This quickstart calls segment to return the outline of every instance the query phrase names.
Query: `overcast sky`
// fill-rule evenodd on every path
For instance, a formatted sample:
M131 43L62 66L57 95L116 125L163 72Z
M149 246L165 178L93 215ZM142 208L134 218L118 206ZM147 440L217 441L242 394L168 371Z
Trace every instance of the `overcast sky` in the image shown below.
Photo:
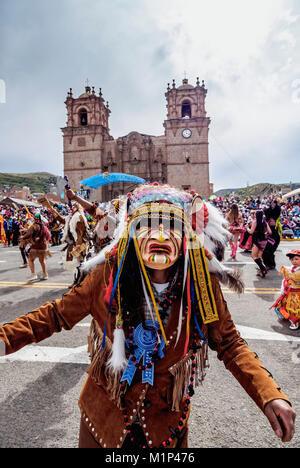
M205 81L207 89L207 112L211 119L210 136L210 175L215 189L241 187L261 182L281 183L300 180L300 0L204 0L29 0L0 0L0 172L20 172L47 171L61 176L63 171L62 142L61 127L65 127L66 119L65 98L71 86L75 97L83 92L86 80L98 91L100 87L111 108L110 124L111 134L115 139L134 130L153 135L162 135L166 111L165 93L168 83L174 78L179 87L185 72L191 84L195 84L197 76Z

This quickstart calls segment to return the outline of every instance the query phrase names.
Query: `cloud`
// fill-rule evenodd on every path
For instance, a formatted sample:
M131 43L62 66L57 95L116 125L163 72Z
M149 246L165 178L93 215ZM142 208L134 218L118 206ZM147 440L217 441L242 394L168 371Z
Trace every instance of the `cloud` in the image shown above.
M299 4L290 0L270 0L246 2L236 0L218 1L190 0L184 4L178 0L130 0L117 0L113 2L85 0L55 0L51 2L2 0L0 20L0 42L3 53L0 57L0 77L6 84L6 104L0 104L1 171L19 171L45 170L62 174L62 139L60 128L65 125L66 113L64 102L68 88L72 87L75 96L82 92L86 78L97 89L102 86L104 98L109 101L112 112L110 119L111 134L116 138L133 130L155 135L163 134L163 121L166 117L165 99L164 94L168 83L174 78L179 85L185 71L191 83L195 83L197 76L204 79L208 90L207 111L211 118L210 145L211 177L216 189L226 186L236 186L263 181L286 182L299 172L298 146L300 138L297 134L300 108L299 22L300 12ZM289 161L296 166L291 173Z
M175 0L170 7L168 1L160 15L157 11L157 21L161 28L169 33L170 52L175 74L179 77L183 75L183 67L191 78L200 75L205 79L208 90L207 105L208 114L212 119L210 137L211 176L218 189L225 185L234 186L266 181L279 182L287 182L293 173L295 178L300 172L300 164L297 159L300 138L294 138L298 120L300 107L297 99L300 95L296 80L300 75L300 67L298 59L299 33L299 6L295 9L292 2L267 0L263 2L255 1L246 3L235 0L221 2L214 0L210 2L190 1L187 8L180 8L181 2ZM296 163L295 172L289 170L287 162ZM159 1L153 3L159 9Z

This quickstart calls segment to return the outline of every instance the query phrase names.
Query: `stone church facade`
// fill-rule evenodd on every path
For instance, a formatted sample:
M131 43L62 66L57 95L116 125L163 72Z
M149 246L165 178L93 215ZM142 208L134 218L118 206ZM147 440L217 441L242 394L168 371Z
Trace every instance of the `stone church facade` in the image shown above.
M86 86L85 92L78 97L74 97L71 88L65 102L67 110L67 120L66 127L62 128L63 136L64 168L64 174L69 177L71 187L79 192L81 180L96 174L104 172L119 172L131 174L141 177L150 182L166 183L189 190L193 189L207 199L213 192L213 188L209 178L209 167L208 136L210 120L206 115L205 102L207 91L203 81L201 85L198 78L195 86L189 84L187 79L183 80L182 84L177 88L174 79L171 88L169 84L165 95L167 103L167 117L163 124L164 128L164 136L153 136L133 131L126 135L115 139L110 135L109 124L110 109L108 103L103 98L101 88L98 96L93 87ZM90 200L107 201L131 190L135 186L121 183L108 185L91 192Z

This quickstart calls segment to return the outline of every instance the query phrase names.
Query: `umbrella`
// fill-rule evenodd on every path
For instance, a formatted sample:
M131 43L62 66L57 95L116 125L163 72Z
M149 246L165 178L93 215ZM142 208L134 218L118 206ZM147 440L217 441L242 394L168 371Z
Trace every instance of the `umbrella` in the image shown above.
M105 173L95 175L81 181L80 183L91 188L95 188L112 183L127 182L131 183L142 184L146 182L144 179L129 174L121 173L115 173L103 172Z

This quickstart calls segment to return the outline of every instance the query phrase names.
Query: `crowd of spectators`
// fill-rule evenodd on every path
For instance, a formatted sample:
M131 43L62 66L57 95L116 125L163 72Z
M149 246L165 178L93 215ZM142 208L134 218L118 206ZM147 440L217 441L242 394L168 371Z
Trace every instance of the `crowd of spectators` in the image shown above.
M225 217L233 203L237 203L241 214L243 215L245 225L247 225L251 219L251 211L262 210L265 212L270 207L272 200L276 199L279 207L281 208L280 220L281 226L281 237L293 239L300 238L300 197L296 200L285 200L277 195L272 195L267 197L247 198L242 200L237 197L223 198L218 196L216 199L211 201L221 211Z

